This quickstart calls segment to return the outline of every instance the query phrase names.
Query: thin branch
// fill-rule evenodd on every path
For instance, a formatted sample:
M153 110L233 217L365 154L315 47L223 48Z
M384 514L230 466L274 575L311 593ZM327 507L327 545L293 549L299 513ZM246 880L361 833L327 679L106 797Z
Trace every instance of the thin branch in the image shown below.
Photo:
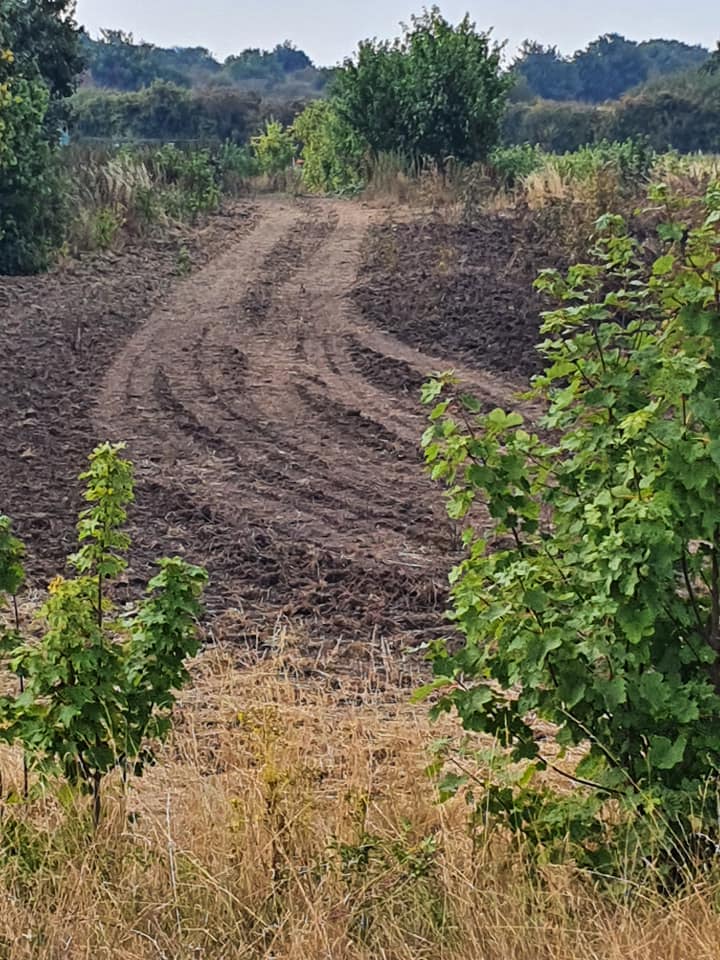
M610 794L620 796L624 796L623 791L613 788L603 786L595 782L578 777L564 770L549 762L546 761L548 768L576 784L589 787Z
M702 618L697 602L694 590L690 578L687 563L687 558L685 552L683 551L681 562L684 580L685 584L698 625L699 632L703 638L707 639L707 630Z

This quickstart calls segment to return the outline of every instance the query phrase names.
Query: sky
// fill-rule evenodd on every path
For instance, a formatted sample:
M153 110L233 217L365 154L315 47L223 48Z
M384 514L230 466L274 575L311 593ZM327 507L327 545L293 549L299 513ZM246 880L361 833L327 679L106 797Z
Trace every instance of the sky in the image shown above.
M331 0L266 0L257 3L246 0L78 0L78 18L95 37L100 28L121 29L158 46L204 46L221 58L249 47L270 48L287 39L306 51L318 65L333 65L352 53L358 41L369 37L390 38L398 35L398 24L422 9L423 0ZM496 39L509 41L508 50L512 53L525 38L556 45L565 53L574 52L602 33L616 32L637 40L659 37L673 38L714 48L720 34L716 0L530 0L449 0L439 3L445 16L455 21L468 11L481 29L493 28Z

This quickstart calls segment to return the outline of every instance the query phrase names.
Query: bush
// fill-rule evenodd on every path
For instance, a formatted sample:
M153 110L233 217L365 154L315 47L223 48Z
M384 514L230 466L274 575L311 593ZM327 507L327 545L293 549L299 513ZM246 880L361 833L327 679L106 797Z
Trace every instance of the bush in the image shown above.
M245 187L247 181L258 173L258 169L256 160L249 148L227 141L219 150L217 154L217 161L222 181L222 188L224 193L237 194Z
M591 262L574 266L565 275L544 271L537 286L562 304L544 317L546 372L535 380L532 396L547 408L540 436L525 428L521 414L496 410L483 416L478 402L453 388L451 377L433 381L425 390L425 401L436 404L423 444L433 476L448 485L448 511L455 520L476 517L475 504L485 502L489 517L480 533L471 527L464 536L468 556L452 574L452 615L465 640L460 650L437 644L431 654L441 696L438 711L456 709L466 730L490 733L520 768L492 763L476 810L480 825L503 824L525 838L539 855L564 857L605 873L632 869L666 871L717 849L720 698L720 418L717 406L720 344L717 267L720 238L720 184L708 190L698 226L697 213L659 187L651 190L651 203L667 212L659 233L660 254L651 259L618 216L602 217ZM583 786L568 797L550 789L540 774L549 768ZM537 737L533 719L552 723L560 755ZM563 751L577 747L584 758L572 766Z
M620 181L629 185L634 185L648 179L658 156L644 137L618 142L611 142L604 140L592 146L585 146L576 151L551 158L549 162L565 180L582 180L591 178L603 169L610 169L617 174Z
M496 147L489 156L489 166L495 179L500 185L512 188L521 180L542 167L547 158L539 147L526 145L503 147Z
M273 176L281 173L291 166L296 150L291 130L283 128L281 122L274 120L268 120L265 126L264 132L252 138L251 147L259 172L266 175Z
M217 179L217 168L208 150L196 150L184 151L167 144L150 156L149 166L159 194L158 201L164 212L174 219L194 221L199 214L217 211L220 203L220 191Z
M375 153L401 151L416 164L428 161L444 169L450 157L462 163L484 160L499 138L499 127L512 79L501 72L501 48L492 42L489 34L478 32L468 15L455 27L443 18L437 7L432 7L405 28L403 37L391 44L368 41L361 43L355 60L348 60L337 73L331 88L331 99L341 117Z
M88 507L81 512L78 525L79 551L68 559L78 574L74 579L55 578L50 585L49 598L39 614L45 629L39 642L21 636L18 616L13 630L0 630L0 654L20 678L19 695L0 697L0 739L22 744L31 764L45 775L62 774L70 785L79 785L93 794L95 824L99 819L101 779L114 769L139 774L152 756L152 744L168 735L175 694L189 679L184 661L200 649L195 623L201 611L199 599L207 578L204 571L178 558L159 560L159 572L131 614L118 613L107 590L127 566L124 556L130 541L122 529L133 494L132 466L120 456L122 445L103 444L92 453L88 471L79 478L87 482L85 497ZM23 546L12 534L9 519L0 516L0 601L16 597L23 583Z
M49 92L40 80L26 78L18 73L12 53L0 48L0 274L33 273L47 268L57 248L61 245L67 214L64 195L65 187L61 177L54 148L46 141L43 130L49 102Z
M297 119L292 127L295 138L300 142L303 165L303 182L311 192L324 193L337 193L358 190L364 183L364 163L368 147L355 132L339 115L332 103L327 101L319 101L309 105Z

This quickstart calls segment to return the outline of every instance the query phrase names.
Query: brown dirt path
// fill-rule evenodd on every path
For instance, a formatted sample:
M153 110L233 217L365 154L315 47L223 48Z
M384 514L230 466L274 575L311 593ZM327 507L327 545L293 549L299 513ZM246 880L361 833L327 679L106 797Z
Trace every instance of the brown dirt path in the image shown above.
M365 237L382 212L357 203L271 198L259 203L253 230L241 233L220 256L178 286L121 350L107 372L95 413L98 432L127 440L139 480L133 532L142 557L175 549L208 566L212 577L211 608L237 607L248 631L283 614L307 619L315 634L362 643L372 636L388 641L426 639L440 630L447 572L454 555L454 538L439 496L423 473L417 445L425 423L416 389L430 370L459 365L412 348L364 321L353 298ZM460 372L489 404L503 403L519 384L464 368Z

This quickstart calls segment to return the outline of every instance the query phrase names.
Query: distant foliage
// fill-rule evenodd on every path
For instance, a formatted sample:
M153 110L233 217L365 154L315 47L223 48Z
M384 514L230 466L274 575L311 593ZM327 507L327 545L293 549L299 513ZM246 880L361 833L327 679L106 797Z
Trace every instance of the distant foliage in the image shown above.
M708 61L709 51L700 46L692 46L679 41L658 39L639 43L629 40L618 34L607 34L598 38L570 57L563 57L556 47L526 41L513 65L513 71L525 96L560 101L576 100L594 103L617 99L632 88L655 78L687 70L697 70Z
M650 202L665 213L655 243L647 250L631 235L621 217L606 215L599 221L597 243L588 262L573 266L566 274L545 270L537 286L560 305L543 316L545 373L535 380L532 395L546 411L537 434L518 413L483 412L475 399L460 392L450 376L430 383L424 399L435 406L423 443L432 476L447 486L449 516L466 524L466 558L452 573L452 617L465 639L461 646L432 645L439 711L456 710L466 730L491 734L497 746L481 755L487 771L483 784L455 775L445 785L450 793L468 787L476 803L476 825L484 830L500 823L522 838L539 859L568 859L606 874L651 873L665 880L674 870L714 856L720 836L717 819L720 709L720 415L718 252L720 248L720 184L715 183L700 203L672 197L664 186L650 189ZM570 795L554 790L541 775L550 768L576 783ZM551 723L560 754L537 735L537 722ZM570 746L583 755L579 763L564 754Z
M170 82L179 86L189 86L191 81L189 71L193 66L208 71L209 76L213 71L210 65L215 63L207 50L195 50L195 56L183 58L188 72L183 72L179 67L180 58L169 51L162 50L146 43L135 43L132 35L118 30L102 30L98 40L92 40L88 37L84 37L84 47L89 73L94 83L101 87L106 87L122 91L132 91L141 89L157 81Z
M506 143L526 143L539 145L546 151L563 152L600 141L644 137L656 151L673 149L683 152L717 152L720 148L720 73L700 70L655 80L614 102L599 107L577 103L558 103L547 100L512 104L503 120L503 138Z
M313 67L312 61L305 53L286 41L284 45L278 45L273 51L265 51L258 49L247 49L240 54L228 57L223 66L223 74L240 85L245 81L264 81L267 86L274 86L280 83L290 74L307 70Z
M127 92L139 91L159 81L168 82L181 87L205 87L211 85L226 85L250 89L272 90L294 85L321 90L326 81L327 71L316 70L310 58L287 41L271 50L249 49L228 57L222 64L204 47L163 48L136 39L131 35L118 30L102 30L98 39L84 38L84 53L92 83L99 87Z
M702 71L683 75L672 79L655 81L636 93L624 97L613 109L606 128L611 136L621 139L642 131L657 150L672 148L684 152L720 152L720 74Z
M601 117L597 109L589 105L577 103L559 103L548 100L541 100L530 103L512 103L504 116L502 138L504 143L536 145L548 152L564 153L595 142L598 138Z
M254 92L221 86L190 90L170 83L158 81L139 91L124 93L83 89L68 101L68 113L71 132L76 139L115 141L204 141L210 143L231 141L243 145L261 128L266 120L275 117L285 124L290 123L302 109L303 103L270 104Z
M713 52L712 55L703 68L705 72L712 74L720 72L720 41L719 41L716 48Z

